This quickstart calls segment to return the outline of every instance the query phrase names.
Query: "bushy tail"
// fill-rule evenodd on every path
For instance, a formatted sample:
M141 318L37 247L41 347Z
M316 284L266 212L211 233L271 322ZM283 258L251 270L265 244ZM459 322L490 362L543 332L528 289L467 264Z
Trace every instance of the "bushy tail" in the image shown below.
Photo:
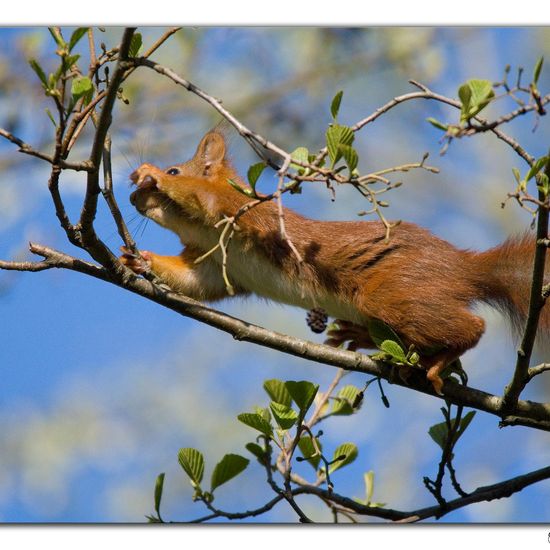
M500 245L485 252L478 254L476 259L482 268L484 281L479 282L484 286L485 296L484 300L505 313L510 319L516 333L521 334L525 327L529 306L535 249L535 240L533 234L526 234L510 238ZM550 348L550 298L542 309L540 316L537 341L546 349ZM550 254L546 256L544 285L550 284Z

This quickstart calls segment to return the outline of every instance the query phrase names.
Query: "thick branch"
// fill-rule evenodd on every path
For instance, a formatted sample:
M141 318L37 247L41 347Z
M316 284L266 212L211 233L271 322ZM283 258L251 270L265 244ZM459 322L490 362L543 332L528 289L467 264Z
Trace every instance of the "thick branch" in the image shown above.
M237 340L249 342L312 361L382 378L398 385L436 397L432 385L427 382L423 371L418 372L419 376L410 375L407 384L398 376L394 376L392 367L384 363L375 361L363 354L315 343L272 331L244 321L203 305L196 301L158 286L128 271L122 278L99 266L83 261L41 245L31 244L31 251L44 257L52 267L71 269L107 281L166 307L182 315L199 321L230 334ZM498 417L502 417L502 398L486 392L446 381L443 387L443 396L439 397L457 405L461 405L490 413ZM550 431L550 404L527 401L518 401L516 411L517 415L531 422L534 428Z
M89 173L87 183L86 194L80 218L80 225L85 229L89 228L92 224L95 217L97 206L97 198L100 192L99 181L99 167L103 151L105 139L112 119L112 111L116 97L126 69L126 62L132 37L136 28L127 28L124 32L120 47L118 62L111 80L107 89L101 112L97 126L90 156L90 163L95 169Z
M124 31L120 46L117 64L112 78L107 88L100 115L97 123L89 162L95 169L88 174L86 192L81 212L79 223L77 227L80 232L81 246L87 250L96 261L110 268L114 275L123 278L125 274L125 269L117 260L110 250L98 237L93 226L97 208L98 197L101 190L99 183L99 169L109 128L112 120L112 112L117 95L127 69L127 60L132 37L136 28L128 28Z

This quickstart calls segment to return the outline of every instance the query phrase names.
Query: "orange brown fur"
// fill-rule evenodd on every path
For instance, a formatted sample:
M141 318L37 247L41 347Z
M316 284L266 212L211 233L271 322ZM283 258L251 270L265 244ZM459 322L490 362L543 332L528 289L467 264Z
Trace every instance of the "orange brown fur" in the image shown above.
M376 318L391 326L407 346L412 345L423 354L421 362L437 392L442 389L441 370L477 343L485 330L485 321L470 311L474 302L483 301L503 309L516 319L525 319L528 305L529 282L534 246L530 239L511 239L500 246L481 253L458 249L424 229L411 223L402 223L393 229L390 240L385 240L385 228L381 222L353 222L319 221L306 218L288 209L283 210L287 235L305 261L301 266L286 240L282 237L277 205L265 201L238 218L238 229L228 247L227 272L237 294L253 294L305 308L323 307L330 316L347 321L346 330L331 332L329 342L336 345L346 340L348 326L365 327L368 319ZM228 296L222 276L220 250L198 264L194 261L217 244L220 231L214 227L219 221L235 215L250 199L233 188L226 180L231 179L246 187L227 159L224 137L214 130L204 137L191 161L162 170L150 164L141 165L130 177L138 186L131 199L138 211L179 235L186 248L179 256L167 257L148 252L146 257L149 267L175 290L196 299L212 301ZM550 314L547 306L542 317L542 330L550 331ZM120 260L137 271L136 260L125 254ZM371 343L365 328L364 335L356 341L368 348Z

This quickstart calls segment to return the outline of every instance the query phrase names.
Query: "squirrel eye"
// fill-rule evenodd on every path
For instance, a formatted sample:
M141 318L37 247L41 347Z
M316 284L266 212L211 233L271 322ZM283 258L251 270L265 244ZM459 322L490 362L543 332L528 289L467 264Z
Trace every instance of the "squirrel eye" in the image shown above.
M180 174L180 170L177 168L171 168L167 170L166 173L170 175L176 175Z

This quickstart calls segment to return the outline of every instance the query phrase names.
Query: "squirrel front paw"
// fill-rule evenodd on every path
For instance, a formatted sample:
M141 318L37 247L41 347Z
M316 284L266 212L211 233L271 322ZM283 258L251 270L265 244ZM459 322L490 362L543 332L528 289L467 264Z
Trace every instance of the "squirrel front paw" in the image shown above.
M148 251L140 251L138 256L125 246L121 246L120 249L123 254L119 257L119 261L135 273L141 275L151 269L152 261L152 253Z

